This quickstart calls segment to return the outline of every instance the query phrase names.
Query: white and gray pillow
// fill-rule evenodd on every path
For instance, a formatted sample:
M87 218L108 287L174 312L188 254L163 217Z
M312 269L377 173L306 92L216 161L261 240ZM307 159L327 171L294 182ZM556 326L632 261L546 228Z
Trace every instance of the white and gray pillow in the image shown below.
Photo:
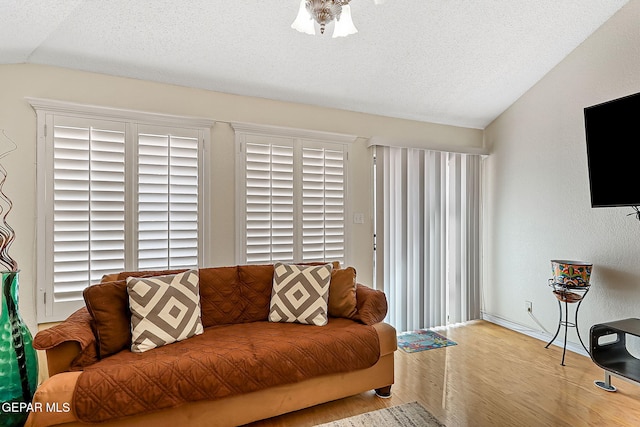
M275 263L272 294L270 304L269 321L274 322L300 323L321 326L327 325L328 320L328 303L329 287L331 278L332 264L317 266L308 266L280 263Z
M127 288L131 313L132 352L142 352L191 337L203 333L199 289L199 278L197 270L189 270L179 274L142 278L128 277L127 282Z

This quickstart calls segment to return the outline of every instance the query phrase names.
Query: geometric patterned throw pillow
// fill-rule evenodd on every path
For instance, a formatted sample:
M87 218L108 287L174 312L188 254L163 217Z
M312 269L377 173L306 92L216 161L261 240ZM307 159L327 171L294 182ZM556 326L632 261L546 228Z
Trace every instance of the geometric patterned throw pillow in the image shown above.
M128 277L127 282L127 288L131 312L132 352L142 352L204 333L201 321L201 314L198 270L190 270L179 274L142 278Z
M316 266L293 265L275 262L272 294L270 304L269 321L274 322L300 323L321 326L327 325L328 320L328 299L332 268L331 264Z

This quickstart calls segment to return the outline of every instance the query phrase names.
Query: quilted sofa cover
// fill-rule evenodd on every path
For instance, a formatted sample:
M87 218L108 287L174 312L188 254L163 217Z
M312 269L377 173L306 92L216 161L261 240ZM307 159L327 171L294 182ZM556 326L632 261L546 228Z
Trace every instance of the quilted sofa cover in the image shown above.
M328 374L355 371L375 365L381 355L377 332L370 325L383 321L387 308L384 294L361 285L357 286L358 310L352 319L331 318L325 327L267 322L272 283L273 265L200 269L202 318L205 334L141 354L135 354L125 350L90 364L85 360L96 353L88 343L86 330L78 335L83 365L73 395L74 413L81 422L98 422L178 406L186 402L224 398ZM59 336L66 326L78 329L77 323L86 322L86 309L75 314L69 325L62 325L40 333L38 339L42 348L50 348L71 338ZM120 273L120 275L148 275L153 272Z
M324 328L305 325L260 322L211 327L203 334L140 354L123 351L86 368L79 377L74 396L75 414L83 422L97 422L180 405L185 402L228 397L323 375L367 368L376 363L379 357L378 335L373 328L347 319L332 319Z

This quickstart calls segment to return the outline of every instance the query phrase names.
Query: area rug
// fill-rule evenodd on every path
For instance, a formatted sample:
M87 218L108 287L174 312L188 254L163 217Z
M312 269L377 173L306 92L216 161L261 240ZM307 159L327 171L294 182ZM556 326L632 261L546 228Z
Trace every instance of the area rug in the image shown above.
M417 402L410 403L374 411L332 422L319 425L315 427L392 427L396 426L405 427L446 427L442 423Z
M431 330L424 329L420 330L400 333L397 338L398 340L398 347L404 351L409 353L416 352L449 346L457 345L457 343L448 339L445 337Z

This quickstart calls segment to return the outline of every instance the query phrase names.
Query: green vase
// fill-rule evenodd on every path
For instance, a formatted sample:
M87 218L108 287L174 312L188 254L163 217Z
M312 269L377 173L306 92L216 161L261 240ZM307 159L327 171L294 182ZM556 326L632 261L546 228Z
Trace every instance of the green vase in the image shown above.
M32 398L38 383L38 371L37 354L32 345L32 335L20 316L18 302L18 272L5 272L1 272L2 280L2 304L0 311L0 426L20 426L24 424L28 415Z

